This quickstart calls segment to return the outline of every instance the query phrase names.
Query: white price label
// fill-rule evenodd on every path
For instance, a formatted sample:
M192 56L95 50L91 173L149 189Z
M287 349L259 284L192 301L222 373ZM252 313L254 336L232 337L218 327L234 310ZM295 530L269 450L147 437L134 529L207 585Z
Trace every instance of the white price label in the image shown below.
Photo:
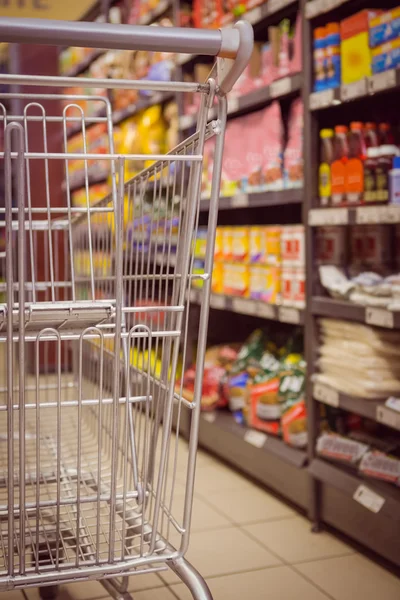
M268 319L275 319L276 317L276 309L274 305L272 305L265 303L261 302L260 304L259 302L257 313L258 311L259 316Z
M251 315L256 314L256 310L255 303L250 300L245 299L241 298L237 297L239 298L233 298L232 301L232 306L234 311L238 313Z
M288 5L291 4L292 0L268 0L267 5L268 14L272 14L282 9Z
M361 224L390 223L400 223L400 206L373 206L369 207L365 206L356 208L356 223Z
M187 129L191 127L195 124L195 120L193 116L191 115L184 115L180 117L180 122L179 120L180 125L180 129Z
M315 383L313 387L313 395L315 399L323 403L333 407L339 407L339 395L338 391L334 389L319 383Z
M367 307L365 313L365 322L370 325L373 325L388 328L394 328L394 317L393 312L383 309L377 308Z
M330 106L334 103L334 89L329 89L318 92L315 92L309 95L309 104L310 110L315 110L323 108Z
M232 197L230 202L232 207L232 208L236 208L247 207L249 204L249 198L248 194L244 193L238 193Z
M202 418L209 423L214 423L216 419L216 413L214 412L211 412L207 413L203 413Z
M217 309L225 309L226 307L226 299L223 295L213 294L210 297L210 306Z
M373 94L377 92L392 88L396 85L396 72L394 69L390 69L381 73L378 73L368 78L368 91Z
M270 84L270 94L271 98L274 98L285 95L291 92L292 86L292 82L290 77L285 77L276 81L275 81Z
M313 209L309 211L309 216L308 218L310 227L311 226L338 225L344 225L348 224L349 218L349 213L347 208L343 207L339 208Z
M290 307L285 307L283 306L278 308L278 319L283 322L294 324L300 324L300 312L298 309Z
M384 406L378 406L376 413L376 418L378 422L400 431L400 413L393 410Z
M249 23L254 25L256 23L261 20L262 13L260 7L256 7L248 12L244 17Z
M349 84L341 85L341 97L342 101L352 100L359 97L367 95L367 78L363 78L358 81Z
M237 97L233 97L228 100L228 113L233 113L239 110L239 100Z
M382 508L385 502L385 498L373 491L365 485L362 484L358 486L353 496L353 499L369 510L374 513L378 513Z
M321 12L322 3L321 0L312 0L307 2L306 1L305 10L306 18L310 19L313 18Z
M244 437L244 441L256 447L257 448L262 448L265 443L267 439L267 435L264 433L259 431L253 430L249 430L245 433Z

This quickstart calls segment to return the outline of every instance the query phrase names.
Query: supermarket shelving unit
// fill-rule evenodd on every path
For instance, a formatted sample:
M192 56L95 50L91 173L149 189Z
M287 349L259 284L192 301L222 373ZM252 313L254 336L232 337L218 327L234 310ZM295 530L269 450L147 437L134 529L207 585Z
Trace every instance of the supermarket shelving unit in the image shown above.
M320 406L324 404L357 414L387 425L395 431L400 431L400 416L384 406L383 399L365 400L345 395L312 380L318 343L317 317L326 316L388 328L400 328L400 314L381 309L367 308L321 296L317 290L314 245L315 228L325 225L343 225L377 223L400 223L400 207L392 206L322 209L317 206L318 131L326 115L334 116L336 110L347 110L356 117L358 103L379 101L400 90L400 69L387 72L338 89L316 93L312 92L312 29L324 20L340 18L364 7L359 0L270 0L255 8L244 16L254 25L256 34L285 16L300 10L302 15L303 73L284 78L239 99L229 100L229 118L260 108L271 101L301 94L304 102L304 189L288 189L280 191L243 194L220 198L220 222L247 224L246 216L252 213L252 224L280 222L283 214L287 223L304 223L306 227L306 309L272 306L249 300L211 294L211 318L217 313L219 322L246 317L253 323L262 321L304 326L305 348L309 374L307 392L309 444L307 451L291 448L281 440L238 425L229 412L203 413L200 422L199 443L205 448L306 510L317 532L326 522L400 567L400 489L361 477L357 472L318 458L315 453L315 443L319 430ZM172 99L162 96L157 97L113 115L115 124L145 107ZM179 61L178 68L189 69L199 57L189 56ZM193 117L181 114L180 126L182 131L193 126ZM181 416L184 430L190 427L190 412L184 410ZM208 210L208 200L202 199L200 219L204 218ZM93 55L75 69L75 74L85 71ZM198 303L198 290L192 289L190 297L192 305Z
M341 225L387 223L398 223L400 219L399 206L379 206L318 209L318 133L325 123L333 124L337 112L341 120L345 114L347 122L358 118L358 105L371 110L393 92L398 93L400 86L400 70L388 71L336 89L316 93L312 92L312 29L321 23L347 16L365 7L360 2L339 0L312 0L308 2L302 0L304 73L303 94L305 110L304 130L305 134L305 189L304 218L306 226L306 287L307 307L305 313L305 346L308 369L307 397L309 442L308 451L310 486L309 513L316 532L326 522L400 568L400 538L399 534L400 502L400 488L361 476L357 471L319 458L315 452L315 443L319 433L321 403L369 418L392 428L395 432L400 430L400 415L384 406L384 399L369 400L345 395L325 385L312 381L318 344L317 318L323 316L392 329L400 328L400 313L379 308L365 307L319 295L314 241L316 228L326 225Z

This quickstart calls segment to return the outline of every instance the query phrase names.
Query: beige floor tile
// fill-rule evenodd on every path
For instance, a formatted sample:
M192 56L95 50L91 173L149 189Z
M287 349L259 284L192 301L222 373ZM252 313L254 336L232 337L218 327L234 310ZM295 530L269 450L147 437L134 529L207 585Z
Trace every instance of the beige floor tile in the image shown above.
M238 528L221 529L195 533L191 537L187 558L204 577L226 574L278 565L280 561L269 552L256 542L252 540ZM179 582L178 578L171 572L164 572L159 574L168 583Z
M133 592L159 587L163 586L163 582L156 573L148 573L144 574L140 574L133 576L129 577L128 591Z
M234 490L223 489L217 492L211 492L207 494L202 494L202 490L198 488L198 494L204 497L207 501L220 510L234 523L243 524L284 518L294 516L295 512L285 504L267 492L253 484L247 482L243 489L232 489Z
M168 588L164 587L162 588L158 588L150 590L142 591L135 594L134 600L176 600L176 598L171 592Z
M202 498L195 496L193 503L193 508L191 528L191 532L200 531L221 527L231 526L231 522L212 507L207 504ZM172 513L179 523L182 523L185 495L176 495L172 507Z
M0 599L3 600L24 600L24 595L19 591L8 591L6 592L0 592Z
M400 600L400 579L361 555L356 554L351 556L328 559L297 565L296 569L325 591L336 600L374 600L378 597L387 600Z
M214 600L242 600L246 598L253 600L328 600L328 597L288 567L275 567L273 568L209 579L208 581ZM170 587L178 596L180 600L193 600L187 588L183 584Z
M203 495L209 492L223 490L242 490L246 487L251 486L249 482L245 477L230 469L221 463L215 462L205 468L201 468L197 469L195 483L195 491L199 492ZM182 481L182 473L178 473L179 480Z
M323 532L316 534L311 532L311 526L308 520L299 516L291 518L272 522L251 525L243 528L269 549L278 555L285 561L291 563L301 562L324 558L341 556L354 553L353 549L328 533Z
M60 591L56 600L97 600L101 598L107 598L108 594L104 587L98 581L93 581L89 582L73 583L61 586ZM39 592L37 588L26 589L25 592L29 600L40 600Z

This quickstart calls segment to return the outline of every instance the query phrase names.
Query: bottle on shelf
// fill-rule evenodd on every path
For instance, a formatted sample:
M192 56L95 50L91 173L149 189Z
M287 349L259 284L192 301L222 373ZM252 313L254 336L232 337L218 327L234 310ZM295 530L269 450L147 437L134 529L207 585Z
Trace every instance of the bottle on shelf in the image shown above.
M364 162L366 155L366 146L364 132L364 124L358 121L350 122L349 143L349 156L346 165L346 173L345 184L346 192L345 196L347 204L357 204L363 201L364 191Z
M386 122L382 122L378 124L378 135L379 143L377 160L376 175L377 195L376 200L379 202L389 202L389 174L392 169L394 158L399 155L399 148L395 145L393 132L390 124Z
M379 153L377 128L376 124L372 122L366 122L365 128L366 157L364 163L364 201L367 203L375 202L377 199L377 193L376 174L378 151Z
M346 165L348 158L348 142L347 138L348 130L347 126L341 125L336 125L334 132L335 134L333 140L333 160L331 166L331 200L333 205L337 205L342 204L345 200Z
M330 204L331 194L331 167L333 159L333 139L334 133L333 129L324 128L320 132L320 154L319 177L319 198L321 206L327 206Z

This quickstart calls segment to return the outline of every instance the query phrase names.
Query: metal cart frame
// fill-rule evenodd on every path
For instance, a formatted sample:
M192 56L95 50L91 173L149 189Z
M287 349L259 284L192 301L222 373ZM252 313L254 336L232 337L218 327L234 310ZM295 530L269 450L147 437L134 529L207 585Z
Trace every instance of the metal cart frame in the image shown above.
M20 19L0 19L0 40L12 43L25 42L116 49L191 53L218 56L218 78L202 84L36 76L0 75L1 83L20 86L122 88L201 93L201 100L196 133L165 155L148 154L149 164L131 179L126 177L129 161L143 160L143 155L119 155L114 152L111 104L105 99L72 95L10 93L5 96L27 102L21 115L8 115L3 105L1 117L5 130L4 164L6 185L5 227L6 301L0 308L0 346L3 350L5 384L1 389L0 413L1 443L6 449L0 462L0 591L40 586L42 598L55 597L57 584L98 578L113 597L128 600L128 575L171 568L190 589L195 600L211 599L210 591L200 574L184 559L189 540L210 290L227 106L226 95L246 66L252 52L253 34L250 24L241 21L232 28L214 31ZM197 228L205 140L216 136L204 274L200 276L203 295L200 316L194 402L186 402L176 384L179 349L185 356L190 283L193 278L193 238ZM109 167L113 192L97 204L90 204L88 167L100 157L87 151L85 128L90 119L106 123L110 150L100 158ZM178 424L183 405L191 410L192 416L184 484L183 519L173 515L179 443L171 432L173 411L178 410ZM50 191L51 165L60 160L66 164L66 206L53 206ZM82 161L86 199L82 207L73 206L68 186L70 161ZM43 165L43 205L33 208L31 202L30 175ZM64 152L50 152L47 147L47 126L57 122L64 132ZM80 152L68 152L67 128L70 121L82 123L83 147ZM78 104L80 100L103 102L106 116L87 118ZM30 124L41 124L44 148L31 150ZM62 114L46 113L42 103L61 99L65 105ZM35 349L33 374L26 373L27 346ZM207 125L207 112L217 98L218 119ZM64 268L56 256L60 240L64 249ZM152 201L144 212L145 197L150 191ZM154 356L161 356L159 370L154 367ZM143 295L153 301L150 307L142 303ZM151 266L161 254L162 267ZM176 197L180 198L175 226ZM176 256L172 262L172 245L176 244ZM175 550L172 531L179 541Z

